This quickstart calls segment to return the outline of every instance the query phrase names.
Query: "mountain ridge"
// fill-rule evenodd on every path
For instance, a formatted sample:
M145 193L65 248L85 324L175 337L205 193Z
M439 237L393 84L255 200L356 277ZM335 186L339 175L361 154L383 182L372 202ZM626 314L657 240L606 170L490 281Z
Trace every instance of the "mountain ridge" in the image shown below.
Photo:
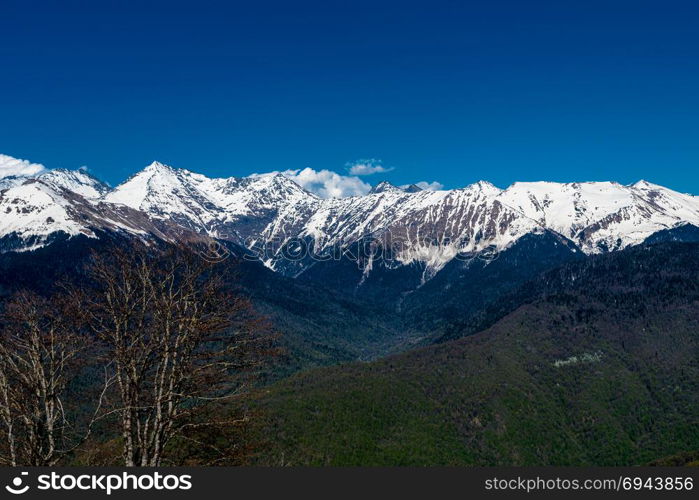
M503 190L484 180L459 189L433 191L397 187L383 181L366 195L343 198L320 198L279 173L259 174L247 177L212 178L155 161L112 189L83 170L48 170L36 176L0 179L0 213L6 214L4 224L0 225L0 238L13 237L12 250L30 249L45 243L53 230L74 234L89 234L92 228L118 230L141 237L148 235L166 239L173 227L206 237L234 242L253 251L268 268L297 276L308 268L304 260L330 259L361 241L370 241L373 246L391 255L391 264L372 257L364 260L363 274L369 275L378 266L403 266L415 263L425 267L423 282L438 273L445 265L461 255L503 251L525 235L551 231L572 242L587 255L605 253L641 243L654 234L686 225L699 226L699 197L681 193L642 180L626 186L615 182L517 182ZM28 186L37 181L63 196L47 196ZM290 251L298 247L307 253L293 265L289 267Z

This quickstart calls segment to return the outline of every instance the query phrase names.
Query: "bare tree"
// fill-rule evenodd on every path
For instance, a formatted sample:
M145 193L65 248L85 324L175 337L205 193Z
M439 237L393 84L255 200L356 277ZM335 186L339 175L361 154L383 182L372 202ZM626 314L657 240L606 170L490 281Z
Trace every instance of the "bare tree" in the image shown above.
M228 423L225 419L203 418L202 408L213 402L229 399L244 390L246 378L242 376L258 365L263 357L263 346L267 345L266 323L255 315L248 301L228 291L217 264L209 262L182 246L164 252L129 246L95 256L88 272L95 284L85 308L92 329L105 346L113 367L118 395L115 411L120 421L124 463L128 466L160 466L172 440L202 426L220 426Z
M79 418L77 409L70 414L66 403L68 386L80 372L85 358L83 354L91 343L80 331L81 315L75 297L66 294L47 299L28 292L20 292L6 304L0 332L0 434L0 462L9 465L49 466L56 465L87 439L97 418L106 389L106 384L100 394L93 414L87 418Z

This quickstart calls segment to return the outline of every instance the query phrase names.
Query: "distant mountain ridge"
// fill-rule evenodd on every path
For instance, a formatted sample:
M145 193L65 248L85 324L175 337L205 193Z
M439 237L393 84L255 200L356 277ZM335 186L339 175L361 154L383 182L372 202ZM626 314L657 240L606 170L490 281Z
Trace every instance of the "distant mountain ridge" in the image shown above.
M154 162L113 189L83 170L51 170L33 177L7 177L0 180L0 239L13 242L0 247L5 250L28 250L50 243L53 233L93 235L98 228L143 238L173 239L183 232L234 242L253 250L269 268L294 276L303 272L315 263L363 241L392 256L390 262L377 263L372 255L362 261L364 275L370 275L377 265L392 267L417 264L424 268L423 282L429 279L457 256L504 250L524 236L550 231L577 246L585 254L605 253L638 244L657 233L688 225L699 226L699 197L681 193L643 181L627 186L612 182L555 183L551 182L518 182L503 190L483 180L458 190L425 191L413 186L400 188L383 181L365 196L321 199L281 174L257 175L249 177L213 178ZM299 258L296 266L288 266L285 261L298 257L298 246L312 258Z

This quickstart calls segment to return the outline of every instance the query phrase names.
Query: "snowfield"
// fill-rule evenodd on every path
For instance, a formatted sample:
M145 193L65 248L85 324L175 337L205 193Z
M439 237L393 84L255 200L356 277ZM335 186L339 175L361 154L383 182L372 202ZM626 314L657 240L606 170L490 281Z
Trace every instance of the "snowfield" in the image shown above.
M311 250L318 255L368 239L393 249L396 261L402 264L423 263L431 276L459 253L507 248L524 235L549 229L576 244L584 253L591 254L617 250L640 243L654 233L686 224L699 225L699 197L677 192L643 181L627 186L612 182L555 183L551 182L518 182L503 190L483 180L462 189L429 191L412 186L405 189L383 182L365 196L323 199L309 192L281 173L239 178L214 178L155 162L113 189L83 170L39 170L36 175L12 175L0 179L0 236L27 241L26 249L39 247L53 233L94 235L93 229L108 229L141 236L151 234L168 237L164 223L208 236L236 242L249 248L265 248L264 264L277 269L282 249L294 241L310 242ZM369 274L372 264L370 259L364 271Z

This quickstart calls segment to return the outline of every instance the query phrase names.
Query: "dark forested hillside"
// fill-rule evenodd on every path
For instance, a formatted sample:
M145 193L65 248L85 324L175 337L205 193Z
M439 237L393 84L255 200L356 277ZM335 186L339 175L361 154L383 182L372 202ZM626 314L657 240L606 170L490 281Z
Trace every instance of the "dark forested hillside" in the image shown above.
M261 464L399 465L404 464L643 464L699 450L699 244L673 241L692 238L684 233L613 253L583 258L573 245L548 233L526 237L503 253L450 264L423 287L406 294L389 268L377 276L386 279L345 289L341 280L356 277L352 271L330 283L319 274L315 279L295 279L274 273L257 262L241 259L242 249L230 248L232 256L222 261L220 269L231 277L228 284L250 297L256 309L268 316L279 333L286 351L275 367L275 378L302 371L256 392L253 407L263 415L256 440L269 443L255 458ZM89 255L118 240L77 238L58 242L34 252L0 254L0 289L5 297L22 287L45 293L60 279L78 280Z
M322 282L312 283L297 280L272 272L257 261L240 258L246 252L232 243L225 243L227 258L221 260L220 269L229 276L229 285L251 298L257 310L270 318L276 330L282 333L280 340L286 351L276 367L281 375L304 368L362 359L371 359L412 344L409 338L403 334L398 317L372 301L325 286ZM0 253L0 298L5 298L18 290L27 289L44 294L49 293L60 282L80 282L85 266L93 252L100 252L111 245L127 244L127 241L109 233L102 233L99 238L76 237L72 238L59 238L50 245L33 251Z
M547 231L540 234L530 234L523 237L511 247L499 253L472 256L452 261L431 280L404 298L402 308L406 323L415 328L431 332L433 338L450 339L476 332L482 324L484 311L541 273L571 261L580 260L586 258L573 243L554 233Z
M296 279L269 270L258 261L240 258L247 251L231 243L222 243L231 255L220 264L231 276L231 286L239 288L252 299L257 309L270 317L287 349L279 373L289 373L300 369L340 362L375 359L388 354L402 351L437 338L459 321L470 320L488 305L539 272L580 256L549 233L528 236L492 261L475 257L468 262L460 261L450 264L425 286L419 289L422 270L419 266L402 266L395 269L378 265L369 279L362 282L360 267L349 258L328 262L319 262ZM124 244L125 240L111 233L100 233L100 238L59 238L50 245L33 251L0 253L0 295L5 296L24 287L41 293L49 292L59 281L80 281L83 267L93 252L100 252L110 245Z
M565 265L530 282L520 296L529 298L489 328L477 334L368 363L327 368L297 375L259 394L259 406L268 413L263 433L269 437L270 448L259 457L260 463L363 465L432 464L589 464L606 465L639 464L699 448L699 244L664 244L640 247Z

